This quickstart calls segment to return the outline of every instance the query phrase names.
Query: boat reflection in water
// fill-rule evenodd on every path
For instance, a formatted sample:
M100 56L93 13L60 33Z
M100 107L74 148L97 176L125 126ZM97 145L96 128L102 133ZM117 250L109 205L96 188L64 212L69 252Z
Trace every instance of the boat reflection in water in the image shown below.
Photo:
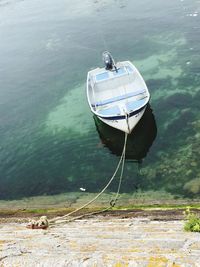
M132 160L137 162L141 162L145 157L157 135L157 131L156 122L152 110L149 105L148 105L142 117L136 126L128 136L127 140L126 153L126 159ZM109 126L101 121L98 117L94 115L95 124L101 140L104 145L109 148L110 151L118 156L120 156L122 153L125 137L125 133L121 131Z

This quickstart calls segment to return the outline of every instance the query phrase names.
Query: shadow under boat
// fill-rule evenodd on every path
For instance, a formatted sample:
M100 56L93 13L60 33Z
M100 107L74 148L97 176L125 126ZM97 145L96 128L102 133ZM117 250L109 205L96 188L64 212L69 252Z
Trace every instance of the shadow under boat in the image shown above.
M127 140L126 153L126 159L133 160L131 161L141 162L143 158L145 158L157 135L157 131L156 122L151 108L149 103L142 117L136 126L128 136ZM102 142L104 146L108 147L111 152L112 153L120 157L124 146L125 133L121 131L109 126L103 122L94 114L94 119L97 131Z

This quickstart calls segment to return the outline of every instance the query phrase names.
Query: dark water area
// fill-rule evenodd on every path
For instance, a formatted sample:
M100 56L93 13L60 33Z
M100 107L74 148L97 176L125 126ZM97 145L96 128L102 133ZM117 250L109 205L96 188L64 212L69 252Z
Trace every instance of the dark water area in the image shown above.
M14 199L29 196L76 191L81 187L87 188L87 192L97 192L107 181L114 171L118 161L120 152L119 141L117 140L117 152L112 151L114 145L102 144L102 139L108 139L107 132L105 136L99 131L87 104L85 86L87 71L98 66L102 66L101 53L108 49L113 55L116 61L129 60L133 62L144 77L151 95L151 112L143 130L139 128L139 134L133 132L133 143L129 142L127 149L128 153L122 189L123 192L133 192L137 190L163 190L176 196L196 198L200 192L200 113L199 109L200 97L200 2L196 0L149 0L139 1L121 0L99 1L93 0L79 1L61 0L57 2L50 0L23 1L17 0L0 0L0 199ZM129 159L140 161L140 174L138 174L138 164ZM109 190L115 190L116 185L114 183ZM119 137L113 133L113 140Z

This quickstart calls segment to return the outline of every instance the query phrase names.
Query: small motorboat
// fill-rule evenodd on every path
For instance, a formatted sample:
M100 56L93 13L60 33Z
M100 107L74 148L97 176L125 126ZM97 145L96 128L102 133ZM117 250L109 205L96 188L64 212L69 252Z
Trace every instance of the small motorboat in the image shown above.
M101 120L108 125L127 133L130 133L137 124L143 115L150 98L150 95L147 87L142 77L136 67L129 61L124 61L115 63L113 58L109 52L105 51L103 54L103 59L105 66L104 68L97 68L88 72L87 79L87 98L91 111Z

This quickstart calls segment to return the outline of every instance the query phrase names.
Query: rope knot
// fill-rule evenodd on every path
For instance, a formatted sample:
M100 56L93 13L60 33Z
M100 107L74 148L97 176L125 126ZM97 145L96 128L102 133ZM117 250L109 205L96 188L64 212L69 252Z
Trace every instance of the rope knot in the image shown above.
M49 225L48 218L47 220L47 216L43 216L41 217L40 218L40 219L36 221L37 220L33 220L27 224L29 225L25 226L30 229L47 229Z

